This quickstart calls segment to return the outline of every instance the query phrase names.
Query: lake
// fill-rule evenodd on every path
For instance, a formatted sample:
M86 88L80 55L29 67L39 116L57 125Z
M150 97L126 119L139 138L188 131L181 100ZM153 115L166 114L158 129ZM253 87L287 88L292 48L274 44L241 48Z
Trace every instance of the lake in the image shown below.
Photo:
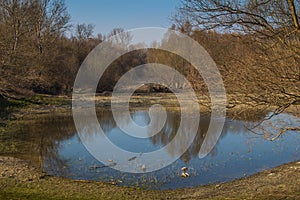
M35 163L39 163L45 172L51 175L75 179L92 180L117 183L117 185L136 186L148 189L172 189L190 187L207 184L224 182L251 175L264 170L286 163L300 160L300 134L296 132L287 132L273 142L265 138L275 136L281 126L300 125L300 118L284 113L276 116L253 130L259 133L265 133L264 135L256 134L250 131L247 127L252 127L256 124L256 120L239 120L227 118L221 135L215 147L206 157L199 159L198 154L206 133L210 119L209 115L202 114L198 131L190 147L172 164L157 171L146 173L126 173L110 168L116 165L126 168L133 162L139 168L144 163L138 163L139 158L125 158L126 162L118 163L118 155L110 155L103 146L97 146L98 150L111 157L108 165L100 162L89 153L83 144L82 139L86 143L95 141L104 136L89 129L87 124L87 129L79 136L75 128L72 116L69 114L65 115L54 112L37 119L24 122L16 133L18 139L24 141L27 146L21 156L29 158ZM122 132L117 126L110 110L97 110L98 120L107 138L113 143L124 150L139 153L140 157L145 153L160 149L169 143L174 137L179 126L180 118L180 113L175 111L168 111L166 122L160 132L148 138L136 138ZM141 126L149 124L149 116L146 110L137 110L131 112L132 119ZM164 150L165 160L172 159L184 143L184 138L179 142ZM181 167L187 167L190 176L186 178L181 177ZM265 116L260 116L258 120ZM122 122L126 125L126 121Z

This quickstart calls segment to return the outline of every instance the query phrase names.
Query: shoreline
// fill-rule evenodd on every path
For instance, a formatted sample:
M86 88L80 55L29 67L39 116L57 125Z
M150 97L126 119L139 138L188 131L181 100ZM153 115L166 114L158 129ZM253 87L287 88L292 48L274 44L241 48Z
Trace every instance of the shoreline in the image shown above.
M45 175L35 168L29 165L27 161L16 158L4 156L0 156L0 197L6 199L19 199L17 198L32 199L48 198L55 199L100 199L102 198L119 199L211 199L278 199L285 198L296 199L300 197L300 185L298 181L300 177L300 161L284 164L274 168L266 170L250 176L228 182L198 186L190 188L170 190L148 190L132 187L118 186L113 183L106 183L94 181L79 180L75 180Z
M61 111L68 110L72 109L72 97L68 96L39 95L37 95L21 100L12 100L13 107L15 103L17 107L19 108L12 113L25 112L29 112L33 114L40 114L49 112L54 111ZM145 109L154 104L160 104L164 106L168 109L175 110L179 110L180 106L177 100L175 95L170 93L155 93L145 94L134 94L130 99L130 106L134 109ZM243 111L251 112L259 110L265 110L270 111L275 108L275 106L269 105L257 105L252 102L237 102L232 100L238 96L228 95L227 97L226 114L232 114L240 115ZM111 103L111 96L96 94L95 99L95 104L96 108L106 109L110 109ZM210 100L208 96L202 96L198 98L199 111L202 113L209 113L211 110L211 104ZM292 112L300 113L300 104L289 109ZM88 99L89 101L94 99ZM191 102L188 99L187 102ZM119 103L123 103L121 100Z
M20 198L31 199L51 198L58 199L97 199L102 198L121 199L183 199L262 199L290 198L293 199L300 198L300 184L298 183L300 179L300 161L289 163L243 178L228 182L194 187L185 189L167 190L146 190L132 187L116 186L109 183L81 180L74 180L50 176L29 165L27 161L12 157L6 156L0 156L0 198L9 199L16 199ZM72 114L71 98L65 97L42 96L44 97L36 97L32 103L16 109L10 113L6 122L9 123L22 119L29 119L53 112L60 112L64 114ZM154 94L156 95L137 95L132 98L132 106L138 109L144 109L155 103L166 105L170 109L175 111L179 109L178 104L172 99L172 95ZM258 111L265 113L270 111L273 106L263 107L254 107L244 104L235 106L226 110L229 117L246 117L253 118L252 114ZM102 96L96 97L96 106L106 109L110 109L110 97ZM299 117L299 106L294 106L285 111ZM208 101L200 101L202 112L210 113L207 109ZM5 133L6 131L4 127L0 132Z

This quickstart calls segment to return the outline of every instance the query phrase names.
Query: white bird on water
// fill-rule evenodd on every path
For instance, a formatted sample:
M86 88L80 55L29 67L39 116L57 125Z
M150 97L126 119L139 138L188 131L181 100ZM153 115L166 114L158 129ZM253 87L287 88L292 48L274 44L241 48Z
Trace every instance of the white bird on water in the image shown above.
M189 169L186 167L182 167L181 170L182 171L181 176L184 178L186 178L190 176L190 174L185 171Z

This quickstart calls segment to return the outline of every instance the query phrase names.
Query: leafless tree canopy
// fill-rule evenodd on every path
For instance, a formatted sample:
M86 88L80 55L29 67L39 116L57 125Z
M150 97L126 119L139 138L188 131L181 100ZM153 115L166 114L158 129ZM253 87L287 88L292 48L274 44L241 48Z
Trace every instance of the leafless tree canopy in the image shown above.
M292 105L299 105L300 101L300 28L299 24L300 6L300 0L294 0L273 1L269 0L251 0L247 1L239 0L209 0L205 1L197 0L183 0L178 12L174 17L174 21L185 30L191 30L185 26L192 27L193 36L197 32L216 32L220 35L231 35L237 39L229 39L233 42L225 48L232 50L227 52L222 54L223 58L219 59L219 68L226 75L225 82L227 81L227 89L231 90L235 87L234 91L240 94L244 94L246 102L252 101L254 106L263 105L275 106L274 115L281 113ZM214 58L214 50L219 51L217 47L208 49ZM293 127L289 130L299 130L299 127ZM234 101L241 102L239 98ZM203 44L203 39L198 41ZM233 50L232 47L233 45L237 50Z

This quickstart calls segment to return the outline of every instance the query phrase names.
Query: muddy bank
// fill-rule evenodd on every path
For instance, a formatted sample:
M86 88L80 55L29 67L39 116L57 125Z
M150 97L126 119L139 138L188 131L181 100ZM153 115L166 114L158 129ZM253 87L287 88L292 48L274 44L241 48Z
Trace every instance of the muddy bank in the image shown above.
M226 183L195 187L195 188L172 190L163 191L145 190L134 188L116 186L115 183L103 183L91 181L78 181L55 177L48 176L40 171L40 169L34 167L26 161L15 158L2 156L0 159L0 199L100 199L280 199L284 198L291 199L300 199L300 162L291 163L245 178ZM69 98L44 97L39 99L35 99L38 103L26 105L22 108L17 110L9 115L9 123L20 119L35 117L40 117L40 114L47 114L53 111L65 112L67 115L71 115L71 106ZM168 96L155 95L151 97L147 96L134 96L131 100L131 105L138 108L147 107L152 104L157 103L165 105L170 109L179 109L178 104L172 95ZM256 113L253 108L247 105L240 105L231 107L227 110L227 114L237 117L250 117ZM96 105L102 108L110 108L110 97L96 97ZM200 103L201 111L209 111L207 108L209 101L203 100ZM259 111L264 112L268 112L271 107L265 108L254 108ZM292 113L299 113L299 108L295 107L289 110ZM6 126L0 133L5 134L8 132ZM11 132L15 131L12 128Z
M13 119L20 117L24 115L31 115L48 113L53 111L66 112L70 112L72 108L72 98L67 96L36 95L23 100L17 101L13 101L13 105L16 109L13 110L13 113L10 113ZM184 109L184 106L181 108L179 103L175 95L171 93L153 93L149 94L135 94L131 96L129 104L131 109L141 109L148 108L152 105L159 104L163 106L168 110L177 110ZM267 113L275 108L274 106L270 105L257 105L252 102L237 102L235 99L238 97L228 95L227 97L226 112L227 116L237 118L250 118L259 114ZM107 109L111 109L111 96L101 95L97 94L95 98L91 98L90 101L95 101L96 108ZM198 96L198 101L199 109L201 113L209 113L211 110L211 102L209 97L204 95L205 96ZM291 106L290 111L298 113L300 112L300 106ZM185 106L185 101L181 104ZM187 103L191 100L186 99ZM121 99L119 103L123 103Z
M267 170L252 176L230 182L196 187L194 188L162 191L144 190L136 188L122 187L115 185L115 183L101 183L92 181L70 180L62 178L48 176L37 169L29 165L26 161L15 158L0 156L0 198L3 199L90 199L284 199L300 199L300 161L283 165L273 169Z

